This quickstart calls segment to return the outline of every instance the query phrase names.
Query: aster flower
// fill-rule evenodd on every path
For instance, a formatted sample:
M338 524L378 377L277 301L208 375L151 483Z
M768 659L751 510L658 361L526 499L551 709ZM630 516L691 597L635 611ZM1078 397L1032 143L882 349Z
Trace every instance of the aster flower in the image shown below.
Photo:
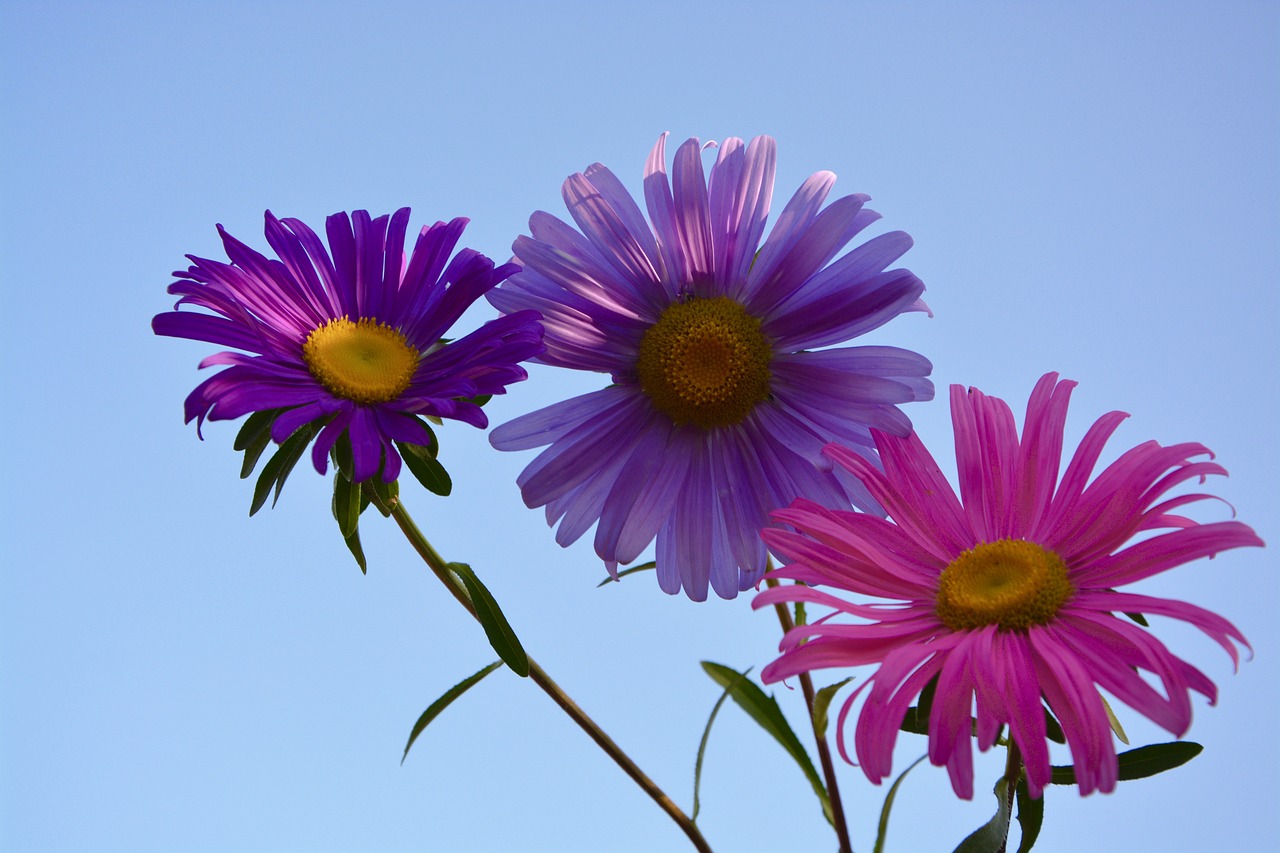
M1225 473L1201 444L1160 445L1152 440L1130 449L1088 482L1108 438L1127 414L1112 411L1093 424L1059 480L1064 425L1072 383L1047 374L1030 396L1021 439L1005 402L952 385L951 404L960 486L959 499L918 437L874 433L884 471L859 454L833 444L824 452L864 483L888 511L889 520L825 508L803 499L773 516L796 530L764 530L768 547L792 561L774 574L810 585L781 585L755 596L754 608L788 600L830 606L835 612L785 635L781 656L762 671L763 681L775 682L812 669L880 664L875 673L845 702L839 716L839 747L847 761L843 727L856 697L869 686L855 732L856 756L869 779L878 784L890 771L895 737L911 702L936 678L928 724L930 760L946 767L957 795L972 798L971 714L975 705L978 749L990 749L1004 725L1023 758L1029 790L1037 797L1051 777L1043 701L1059 722L1071 752L1080 792L1111 791L1117 782L1117 759L1100 687L1178 737L1191 725L1190 690L1216 701L1216 687L1201 671L1172 653L1148 631L1118 613L1146 614L1184 620L1216 640L1238 665L1237 643L1248 644L1230 621L1193 604L1120 591L1116 588L1230 548L1263 545L1252 529L1236 520L1201 524L1173 512L1210 495L1167 493L1185 481ZM812 586L824 586L894 602L853 603ZM1163 686L1163 695L1143 678L1144 671ZM842 614L862 620L853 624L832 620Z
M662 590L704 600L709 586L726 599L756 583L765 569L766 553L757 533L772 510L803 494L827 505L880 509L858 481L836 475L820 450L833 439L874 457L869 427L904 435L911 425L896 405L932 397L929 361L914 352L883 346L822 349L869 332L908 310L927 310L919 300L925 285L907 269L887 270L912 244L903 231L880 235L831 262L846 244L880 215L864 207L867 195L848 195L821 209L836 176L820 171L802 184L761 246L773 188L776 146L770 137L725 140L705 179L699 140L690 138L676 151L671 181L666 172L665 133L650 153L643 182L650 223L613 173L598 163L564 181L563 198L579 231L541 210L530 218L530 235L517 238L512 249L524 270L490 293L489 301L502 311L539 310L546 329L545 364L610 374L613 385L523 416L492 431L491 444L503 451L548 446L517 479L527 506L544 507L561 546L574 542L596 523L595 550L611 571L637 558L656 537L656 574Z
M156 334L206 341L244 351L221 351L202 360L200 367L229 365L197 386L185 400L185 421L234 419L253 412L271 413L270 437L280 444L306 424L318 426L311 459L318 472L326 472L328 454L342 435L349 437L354 483L379 475L387 484L398 478L402 461L395 442L424 447L432 443L431 432L418 416L456 419L484 428L488 418L472 398L499 393L528 375L518 363L542 351L536 312L517 312L487 323L473 333L445 345L443 336L473 302L517 269L512 263L496 268L489 258L469 248L452 255L467 221L463 217L422 228L409 258L403 252L409 208L373 220L365 210L335 214L325 221L329 250L306 224L265 213L265 236L279 259L270 259L245 245L217 226L231 264L189 256L193 263L168 289L185 304L209 309L213 314L174 311L157 315L152 324Z

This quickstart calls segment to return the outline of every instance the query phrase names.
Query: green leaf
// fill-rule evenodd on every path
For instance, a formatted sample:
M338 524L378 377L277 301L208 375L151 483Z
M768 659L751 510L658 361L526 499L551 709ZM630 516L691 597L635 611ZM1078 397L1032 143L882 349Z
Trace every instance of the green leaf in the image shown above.
M750 680L740 678L740 673L723 665L703 660L701 665L710 677L728 690L736 703L786 750L801 768L820 801L824 815L830 824L835 825L829 797L825 787L805 749L787 722L774 698L766 694Z
M335 466L346 478L351 479L354 475L354 463L349 434L347 431L343 431L333 445L330 454Z
M361 485L352 483L339 471L334 472L334 488L332 502L332 511L344 539L351 537L357 530L361 506L361 499L362 489Z
M1007 781L1001 777L995 788L995 795L998 801L998 811L989 822L963 840L953 853L995 853L1003 847L1006 841L1010 824L1010 803L1007 795Z
M396 442L396 446L399 450L406 466L418 481L432 493L442 496L448 496L451 492L452 484L450 476L428 447L400 442Z
M501 661L495 661L455 685L427 707L414 725L405 747L402 759L403 764L411 747L422 732L441 712L473 686L502 665Z
M285 410L282 408L275 408L255 412L249 415L238 432L233 444L234 451L244 451L255 442L263 432L269 432L270 427L276 416Z
M513 672L522 677L528 677L529 663L526 653L495 600L470 567L464 563L449 563L447 567L461 579L475 608L477 617L481 624L492 647Z
M1136 623L1144 627L1149 627L1149 624L1143 614L1134 612L1135 613L1125 612L1124 616L1126 616Z
M899 728L905 732L926 735L928 734L928 723L933 697L937 686L938 676L933 676L922 689L916 705L909 708Z
M354 557L363 574L367 574L367 562L361 544L359 537L358 530L355 530L349 537L345 537L344 541Z
M398 481L393 481L389 483L384 482L378 474L362 483L365 492L373 491L379 499L375 505L384 517L389 517L391 513L391 507L398 498ZM366 499L364 506L370 501Z
M274 486L273 508L278 498L286 479L302 455L314 434L313 424L306 424L296 430L280 447L265 465L256 483L250 511L250 517L261 509Z
M927 754L919 757L895 779L887 793L880 816L877 836L874 847L874 853L883 853L885 840L887 833L887 827L891 809L899 787L909 772L922 762L927 756Z
M750 669L750 668L738 674L738 678L724 689L709 715L698 749L695 764L695 776L693 794L693 805L690 820L696 823L696 819L700 811L700 781L705 751L712 726L723 704L729 697L733 688L737 686L738 682L746 679Z
M828 713L830 704L841 687L853 680L851 676L831 685L821 688L816 692L812 709L814 730L817 737L825 736L828 724Z
M1119 768L1118 779L1124 781L1149 777L1185 764L1198 755L1204 749L1200 744L1188 741L1178 741L1145 746L1120 753L1118 757ZM1076 780L1073 766L1052 766L1051 784L1074 785Z
M244 451L244 458L239 478L245 479L251 474L264 450L270 443L270 428L276 416L285 410L277 408L253 413L246 420L239 431L232 447L237 451Z
M1108 718L1110 727L1118 739L1126 745L1129 745L1129 740L1120 722L1114 713L1111 707L1104 697L1100 695L1105 712Z
M1043 795L1037 799L1031 797L1025 778L1021 778L1016 789L1017 817L1020 827L1021 840L1017 853L1029 853L1038 837L1043 822L1044 800Z
M1050 741L1060 744L1065 744L1066 740L1065 735L1059 723L1048 708L1044 708L1045 721L1046 727L1046 735Z
M618 572L616 578L612 576L608 576L597 585L597 588L601 588L626 576L643 571L656 569L656 563L653 561L637 565L622 570Z

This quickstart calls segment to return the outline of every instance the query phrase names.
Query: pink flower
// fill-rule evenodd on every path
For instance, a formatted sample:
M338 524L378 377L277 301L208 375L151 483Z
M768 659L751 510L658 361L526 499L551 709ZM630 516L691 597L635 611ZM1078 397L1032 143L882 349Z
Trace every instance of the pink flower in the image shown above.
M1237 643L1249 645L1230 621L1192 604L1120 591L1116 588L1229 548L1264 545L1251 528L1234 520L1201 524L1172 512L1209 494L1165 495L1181 482L1225 472L1203 445L1140 443L1088 482L1105 442L1127 414L1112 411L1093 424L1059 480L1065 418L1073 382L1044 375L1031 394L1021 439L1010 409L1002 400L953 384L950 395L961 493L959 499L915 433L903 438L873 430L884 470L844 447L829 443L824 452L858 478L888 511L889 519L829 509L801 499L772 517L796 530L765 529L766 544L790 562L772 575L801 582L764 591L753 600L756 608L782 601L817 603L836 610L816 623L797 627L781 641L782 655L762 672L766 683L816 669L880 664L840 709L838 745L847 761L843 727L856 697L870 684L856 727L855 752L867 777L877 784L890 773L895 738L909 706L931 679L938 678L928 722L930 761L947 767L956 794L969 800L973 794L971 715L975 716L979 750L991 748L1004 725L1020 750L1031 794L1038 797L1051 776L1043 701L1062 725L1082 795L1115 788L1118 763L1100 687L1179 737L1191 723L1190 690L1216 701L1216 685L1122 613L1138 613L1182 619L1214 638L1238 664ZM851 603L812 586L827 586L894 602ZM1141 677L1144 670L1163 685L1163 695ZM864 620L857 623L832 621L841 612ZM1162 531L1128 544L1135 534Z

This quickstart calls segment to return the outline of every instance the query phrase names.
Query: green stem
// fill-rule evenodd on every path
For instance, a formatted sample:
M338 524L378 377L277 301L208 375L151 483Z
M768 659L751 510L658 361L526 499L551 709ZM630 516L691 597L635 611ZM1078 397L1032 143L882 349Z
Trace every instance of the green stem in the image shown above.
M652 799L656 802L681 829L700 853L711 853L711 848L693 822L559 686L531 657L529 677ZM409 541L428 566L453 596L474 619L476 612L464 585L448 568L448 564L426 539L398 499L394 497L387 509Z
M839 842L839 853L852 853L852 848L835 772L834 764L825 735L819 731L814 713L815 692L812 680L808 672L802 672L799 677L815 739L819 758L826 781L828 797L831 805L834 828ZM793 629L795 624L790 611L785 603L779 602L774 605L784 634ZM779 582L766 574L765 579L767 585L771 588L777 587Z
M1021 777L1022 767L1020 752L1010 732L1008 744L1005 774L1006 790L1006 803L1010 817L1005 829L1005 836L997 853L1006 853L1008 841L1008 835L1013 819L1013 810L1016 794L1016 789Z

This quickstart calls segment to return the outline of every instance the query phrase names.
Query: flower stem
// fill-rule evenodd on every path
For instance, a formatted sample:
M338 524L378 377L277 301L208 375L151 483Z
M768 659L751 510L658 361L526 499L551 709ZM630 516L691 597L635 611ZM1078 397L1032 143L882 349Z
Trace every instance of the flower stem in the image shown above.
M831 754L825 735L819 731L814 713L815 692L810 674L806 671L801 673L799 677L814 736L831 806L834 827L839 843L839 853L853 853ZM790 611L785 603L779 602L774 605L784 634L793 629L795 624ZM780 582L766 574L765 582L771 588L777 587Z
M700 853L711 853L711 848L693 822L560 687L531 657L529 661L529 677L652 799L656 802L681 829ZM475 608L463 583L448 567L447 563L426 539L411 518L398 498L392 498L387 508L401 530L424 561L451 594L475 618Z
M1005 853L1008 841L1008 835L1012 822L1012 815L1016 794L1017 786L1021 778L1022 766L1020 752L1016 743L1010 734L1008 741L1008 747L1005 774L1004 778L1006 783L1006 804L1011 818L1005 828L1005 836L997 853Z

